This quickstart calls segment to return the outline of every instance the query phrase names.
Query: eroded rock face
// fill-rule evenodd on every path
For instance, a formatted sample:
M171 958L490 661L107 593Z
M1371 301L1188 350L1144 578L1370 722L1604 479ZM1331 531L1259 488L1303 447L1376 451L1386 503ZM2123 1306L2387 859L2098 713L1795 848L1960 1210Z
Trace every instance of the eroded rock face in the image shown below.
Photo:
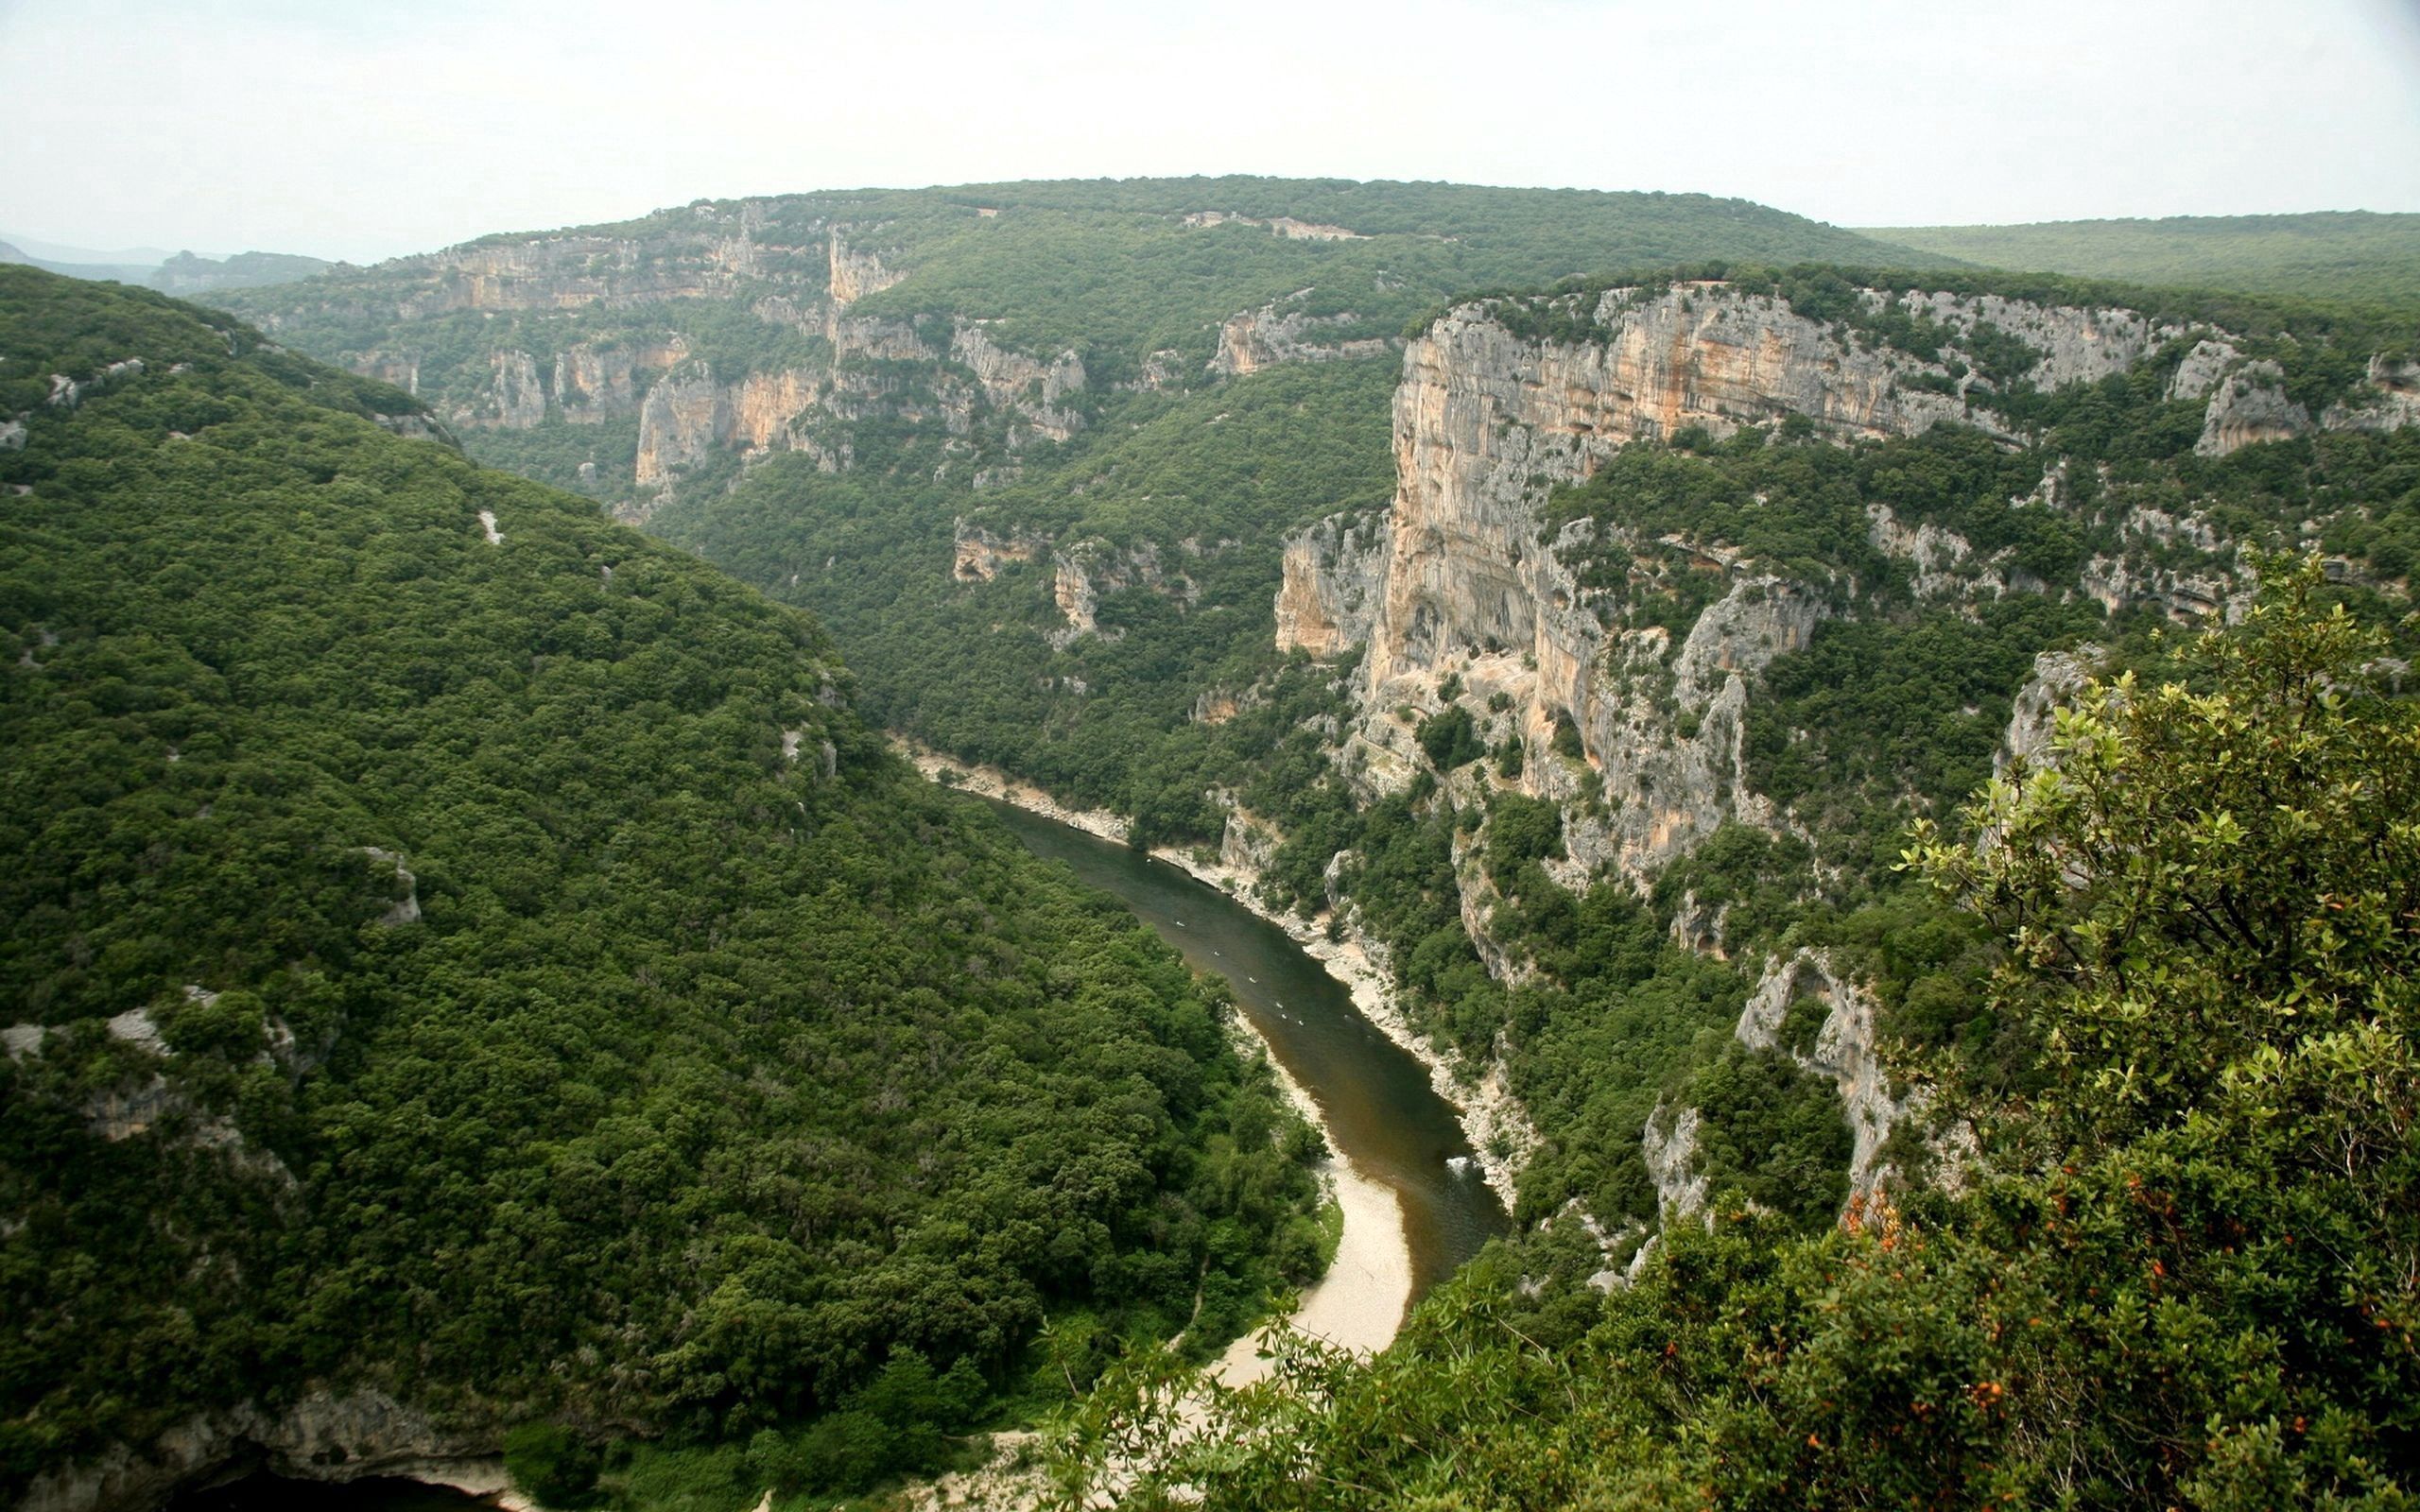
M601 347L583 342L567 348L556 355L553 374L555 398L565 420L589 424L637 410L643 389L642 374L668 372L690 355L686 341L676 335L663 342Z
M1392 532L1387 521L1340 513L1285 540L1282 586L1275 602L1276 644L1281 652L1302 648L1321 659L1331 658L1366 642L1384 593Z
M2368 365L2365 383L2351 398L2329 406L2322 422L2329 430L2382 431L2420 424L2420 361L2391 362L2381 355L2373 355Z
M994 407L1011 410L1022 416L1034 434L1053 441L1068 440L1083 424L1081 415L1065 402L1085 390L1087 376L1080 356L1073 350L1063 351L1048 363L995 346L978 323L963 321L955 324L950 356L973 370L983 392Z
M456 424L482 428L530 429L545 419L547 400L533 355L518 350L491 352L492 378L476 404L448 417Z
M843 306L898 284L906 275L885 266L878 256L870 251L849 248L844 241L841 229L835 226L829 237L829 297L835 304Z
M1218 352L1208 366L1210 371L1227 376L1241 376L1276 364L1340 360L1382 355L1393 345L1382 337L1344 337L1340 333L1356 324L1360 318L1350 313L1328 316L1313 316L1282 307L1285 301L1234 315L1222 323Z
M268 1412L251 1403L190 1418L140 1449L120 1445L89 1461L38 1474L17 1503L18 1512L149 1512L187 1486L205 1484L225 1467L256 1462L274 1474L299 1480L342 1483L378 1474L412 1476L501 1491L509 1486L495 1459L502 1435L496 1426L448 1427L376 1390L362 1390L344 1395L315 1391L282 1412Z
M1891 1173L1879 1155L1897 1122L1916 1110L1921 1100L1912 1092L1904 1097L1893 1094L1890 1074L1879 1059L1873 997L1858 985L1837 971L1827 952L1805 949L1771 965L1743 1011L1735 1033L1748 1048L1787 1054L1807 1072L1829 1078L1838 1090L1854 1143L1850 1167L1852 1198L1872 1195ZM1827 1005L1827 1013L1810 1052L1778 1044L1782 1022L1795 1003L1812 997Z
M2099 647L2085 646L2074 650L2037 653L2030 678L2013 701L2011 716L1999 749L1995 756L1995 776L2005 776L2012 766L2038 767L2049 751L2058 709L2073 707L2092 676L2100 656Z
M1046 540L1012 532L1004 538L959 516L955 524L952 577L960 582L992 581L1006 563L1031 561L1049 545Z
M2221 456L2256 442L2296 438L2316 429L2307 408L2290 401L2283 390L2283 371L2274 362L2257 361L2235 369L2219 384L2208 404L2204 431L2194 450L2204 456Z

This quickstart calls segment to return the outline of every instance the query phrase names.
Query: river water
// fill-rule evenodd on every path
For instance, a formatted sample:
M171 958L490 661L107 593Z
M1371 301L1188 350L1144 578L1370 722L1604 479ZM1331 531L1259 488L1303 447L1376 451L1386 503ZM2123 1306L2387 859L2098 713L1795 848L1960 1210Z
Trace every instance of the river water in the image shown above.
M1354 1168L1393 1193L1401 1205L1415 1301L1508 1227L1503 1208L1480 1177L1454 1110L1434 1090L1426 1067L1374 1026L1355 1007L1345 988L1276 926L1175 866L996 799L991 805L1010 830L1036 855L1067 865L1080 880L1115 896L1197 969L1220 974L1230 983L1239 1008L1270 1046L1274 1059L1306 1090L1321 1109L1331 1144Z

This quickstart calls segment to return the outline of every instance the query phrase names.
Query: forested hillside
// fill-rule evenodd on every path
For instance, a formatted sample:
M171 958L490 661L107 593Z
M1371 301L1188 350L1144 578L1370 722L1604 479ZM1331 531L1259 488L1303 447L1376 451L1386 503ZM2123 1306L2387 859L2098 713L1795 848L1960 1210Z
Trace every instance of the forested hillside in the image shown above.
M1082 1384L1118 1333L1215 1343L1320 1263L1308 1161L1319 1142L1230 1045L1221 999L1132 922L897 764L852 707L852 679L814 624L555 490L475 465L437 439L407 395L274 349L249 328L162 297L5 267L0 284L0 978L13 1008L0 1076L0 1483L50 1506L148 1504L249 1443L333 1476L427 1453L492 1452L514 1424L551 1501L595 1479L592 1438L726 1445L716 1484L847 1489L931 1458L969 1420Z
M2187 287L2235 290L2420 312L2420 215L2337 212L2293 215L2097 220L1991 226L1888 228L1868 232L1878 239L1985 266L2051 272Z

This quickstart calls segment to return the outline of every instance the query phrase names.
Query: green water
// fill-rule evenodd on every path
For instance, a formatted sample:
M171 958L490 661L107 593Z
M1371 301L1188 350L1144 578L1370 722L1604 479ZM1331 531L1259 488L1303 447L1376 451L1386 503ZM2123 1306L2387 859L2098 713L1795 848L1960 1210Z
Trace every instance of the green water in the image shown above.
M1067 865L1081 880L1115 895L1197 968L1225 976L1243 1013L1269 1041L1275 1059L1305 1088L1321 1108L1334 1147L1363 1174L1397 1194L1412 1265L1415 1299L1474 1255L1489 1237L1505 1231L1507 1215L1471 1160L1472 1151L1451 1108L1434 1091L1425 1067L1362 1017L1344 988L1280 929L1175 866L996 800L992 805L1007 825L1035 854Z

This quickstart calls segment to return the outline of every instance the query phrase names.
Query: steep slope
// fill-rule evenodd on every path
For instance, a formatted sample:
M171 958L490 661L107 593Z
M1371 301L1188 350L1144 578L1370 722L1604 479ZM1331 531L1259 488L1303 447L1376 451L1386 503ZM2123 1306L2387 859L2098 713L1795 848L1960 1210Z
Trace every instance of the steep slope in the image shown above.
M856 1475L927 1455L983 1400L1080 1383L1115 1332L1231 1333L1267 1289L1315 1269L1307 1130L1226 1041L1221 1003L1131 921L896 764L850 708L850 679L812 624L551 490L475 466L437 440L406 395L282 352L248 328L157 296L0 267L0 974L12 1008L0 1072L0 1266L13 1323L0 1350L0 1484L28 1509L139 1508L233 1461L329 1479L494 1451L508 1424L547 1419L584 1436L748 1437L792 1456L789 1427L840 1406ZM1027 1352L1045 1315L1058 1319L1046 1361Z
M2086 667L2135 654L2153 627L2227 619L2249 599L2253 549L2325 549L2343 598L2374 619L2399 613L2420 537L2414 367L2369 333L2305 315L2221 329L2207 307L2142 291L1959 278L1883 282L1808 269L1619 282L1456 305L1409 345L1394 405L1395 497L1385 510L1332 518L1289 539L1276 610L1285 645L1341 663L1351 708L1285 732L1279 755L1233 795L1260 834L1269 895L1374 936L1436 1039L1505 1079L1542 1136L1522 1184L1521 1217L1557 1237L1559 1259L1610 1283L1663 1209L1731 1189L1808 1224L1829 1223L1847 1196L1931 1162L1882 1041L1895 1038L2021 1077L2031 1052L1977 1011L1978 936L1909 897L1891 872L1910 819L1944 816L2011 751L2038 750L2050 708Z
M1882 240L1983 266L2191 287L2241 290L2283 297L2333 300L2411 312L2420 308L2420 215L2342 212L2296 215L2074 221L2011 225L1876 229L1868 233Z

